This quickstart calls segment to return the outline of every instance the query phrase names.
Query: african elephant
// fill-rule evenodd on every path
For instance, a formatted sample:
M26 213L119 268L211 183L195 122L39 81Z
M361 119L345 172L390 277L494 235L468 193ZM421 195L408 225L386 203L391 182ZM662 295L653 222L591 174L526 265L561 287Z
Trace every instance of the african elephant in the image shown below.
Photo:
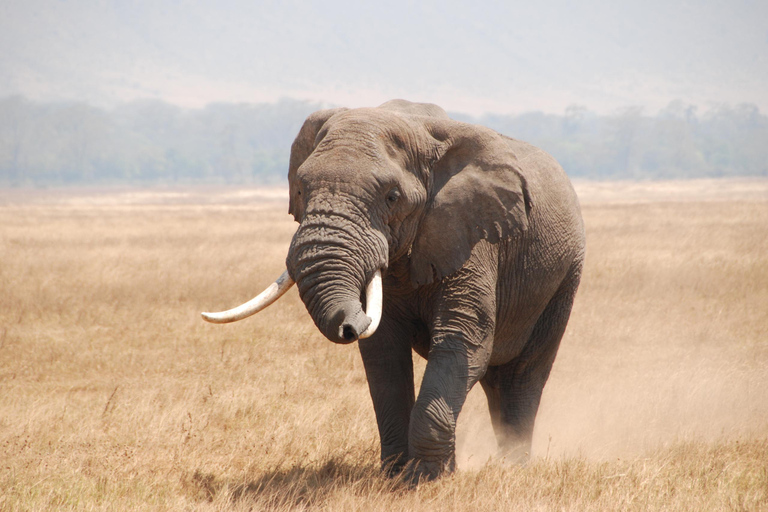
M480 126L454 121L439 106L394 100L375 108L319 110L308 117L292 145L289 166L289 211L299 224L286 258L287 272L262 294L239 307L223 313L203 313L208 321L225 322L242 319L274 301L294 283L316 326L331 341L344 344L358 340L380 433L382 466L390 472L400 472L407 463L411 478L432 478L455 468L455 425L470 388L479 381L485 393L500 451L510 458L524 460L530 451L534 422L542 393L569 317L583 267L585 239L579 204L570 182L557 162L542 150ZM428 360L420 389L415 397L412 350Z

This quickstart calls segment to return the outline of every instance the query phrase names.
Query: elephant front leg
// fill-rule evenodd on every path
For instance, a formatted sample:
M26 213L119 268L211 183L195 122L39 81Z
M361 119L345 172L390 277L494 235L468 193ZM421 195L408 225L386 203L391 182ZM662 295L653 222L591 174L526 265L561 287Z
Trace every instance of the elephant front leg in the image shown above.
M360 340L359 346L363 361L376 416L381 443L381 453L382 469L390 475L399 474L409 459L408 448L408 434L410 414L414 404L414 387L412 354L409 339L403 334L397 335L387 326L383 324L371 338Z
M411 415L409 434L409 453L413 459L412 478L415 482L423 478L431 480L446 472L455 471L456 427L457 419L465 401L468 392L484 371L487 358L482 355L483 349L472 346L470 350L462 343L460 347L435 347L431 349L421 388Z
M411 416L409 434L409 454L414 461L413 472L414 481L423 478L432 479L447 471L455 470L455 433L456 421L471 388L486 372L493 346L496 312L497 247L481 243L474 248L472 257L462 269L449 278L445 278L433 292L433 302L429 317L424 319L430 330L430 342L426 368L419 394Z

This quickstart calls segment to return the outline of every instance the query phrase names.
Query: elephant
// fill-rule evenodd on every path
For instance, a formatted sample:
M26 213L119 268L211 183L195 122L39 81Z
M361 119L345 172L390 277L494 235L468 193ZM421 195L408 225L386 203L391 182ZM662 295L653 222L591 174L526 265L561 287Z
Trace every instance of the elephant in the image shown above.
M529 457L537 409L571 312L584 261L585 237L578 197L561 166L543 150L481 126L452 120L438 105L393 100L374 108L335 108L318 111L308 116L292 145L288 170L289 212L299 224L288 249L285 273L261 294L239 307L220 313L202 313L206 320L223 323L245 318L272 303L294 283L314 323L328 340L343 345L357 340L379 429L382 469L391 475L403 472L414 480L431 479L455 470L455 426L469 390L479 381L485 393L500 455L523 464ZM417 397L414 388L413 352L428 360Z

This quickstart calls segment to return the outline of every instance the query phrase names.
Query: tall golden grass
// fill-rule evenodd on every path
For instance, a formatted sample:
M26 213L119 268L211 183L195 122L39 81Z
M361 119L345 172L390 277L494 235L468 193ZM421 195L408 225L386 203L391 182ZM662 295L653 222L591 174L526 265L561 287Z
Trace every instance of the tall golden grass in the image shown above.
M655 184L579 184L588 236L587 265L571 319L539 410L531 463L521 468L493 458L495 444L481 390L473 390L458 422L458 473L413 489L378 473L378 436L357 347L332 345L317 332L294 290L260 315L236 324L219 326L202 323L199 311L228 308L254 295L279 275L295 224L286 213L284 192L235 190L0 192L0 510L633 510L768 510L768 181L697 182Z

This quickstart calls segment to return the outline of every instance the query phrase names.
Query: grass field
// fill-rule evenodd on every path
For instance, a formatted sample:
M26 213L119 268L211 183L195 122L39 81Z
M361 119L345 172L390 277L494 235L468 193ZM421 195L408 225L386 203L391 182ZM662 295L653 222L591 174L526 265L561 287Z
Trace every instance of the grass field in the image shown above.
M587 264L574 310L539 410L531 464L521 468L492 459L495 445L481 389L473 390L458 422L458 473L413 489L378 475L378 435L357 346L334 346L318 333L294 290L259 316L221 327L201 322L199 311L229 308L251 297L280 274L294 225L288 214L283 190L91 191L0 191L0 510L456 510L768 510L768 180L640 184L578 183L588 235Z

